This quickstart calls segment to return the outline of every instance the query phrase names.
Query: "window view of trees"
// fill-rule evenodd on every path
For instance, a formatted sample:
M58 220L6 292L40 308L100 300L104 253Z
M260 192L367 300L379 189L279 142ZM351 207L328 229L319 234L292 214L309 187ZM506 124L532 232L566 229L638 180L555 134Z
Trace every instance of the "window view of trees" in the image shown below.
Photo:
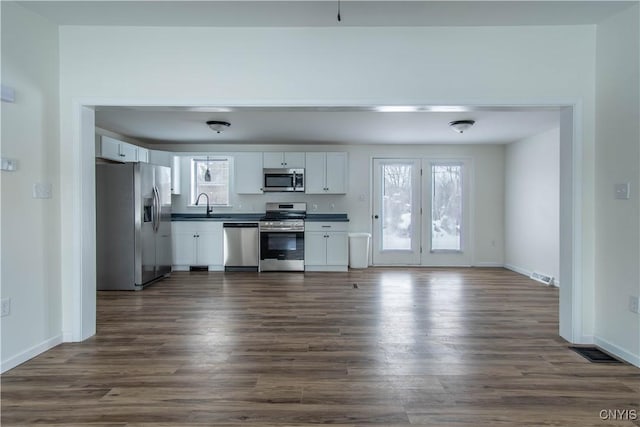
M412 197L412 173L413 165L397 163L395 164L387 164L383 166L383 195L382 218L382 250L411 250L411 227Z
M192 187L191 196L191 205L195 204L197 198L200 193L208 194L210 205L229 205L229 163L228 159L192 159L191 176ZM200 199L200 203L205 203L204 197Z
M431 250L461 250L462 199L462 165L458 164L450 164L448 165L432 165L432 217Z

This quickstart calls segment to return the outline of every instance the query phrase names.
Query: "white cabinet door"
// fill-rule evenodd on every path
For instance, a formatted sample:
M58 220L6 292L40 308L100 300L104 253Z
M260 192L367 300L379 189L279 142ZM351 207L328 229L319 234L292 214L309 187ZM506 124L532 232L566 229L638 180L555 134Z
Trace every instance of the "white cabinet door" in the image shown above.
M305 232L305 265L326 265L326 233L322 232Z
M305 192L308 194L345 194L347 189L347 153L343 152L319 152L317 153L306 153L305 181Z
M234 155L235 185L235 193L240 194L262 194L263 166L263 153L248 152L250 153L237 153Z
M173 157L173 153L167 151L157 150L149 150L148 158L148 162L157 165L169 167L172 167ZM139 153L140 155L140 150Z
M284 163L284 167L291 169L298 169L305 168L305 152L285 152L283 157Z
M172 161L171 190L172 194L177 195L181 195L181 156L173 156Z
M123 162L138 162L138 147L134 145L122 142L120 144L120 156Z
M186 222L172 222L172 257L174 266L186 266L195 265L196 259L196 232L191 227L192 223Z
M310 194L323 194L326 192L325 187L325 163L326 157L325 153L319 152L314 152L310 153L306 153L305 165L305 193Z
M148 149L141 147L136 147L137 152L137 156L138 162L149 163L153 163L153 162L150 161L150 152ZM158 163L154 163L155 164L160 164Z
M102 136L100 144L100 157L108 159L117 161L121 161L120 152L120 142L114 139L108 137Z
M326 265L345 266L348 264L348 240L346 232L330 232L326 234L329 236L326 240Z
M100 151L100 157L120 162L138 162L138 147L106 136L101 136Z
M220 222L198 222L197 253L196 265L219 266L223 265L223 224Z
M282 152L263 152L263 167L269 169L284 168L284 158Z
M326 172L325 174L326 178L325 193L332 194L345 194L347 189L347 153L343 152L328 152L326 155Z
M305 167L305 152L263 152L263 167L268 169L283 168L287 168L292 169Z

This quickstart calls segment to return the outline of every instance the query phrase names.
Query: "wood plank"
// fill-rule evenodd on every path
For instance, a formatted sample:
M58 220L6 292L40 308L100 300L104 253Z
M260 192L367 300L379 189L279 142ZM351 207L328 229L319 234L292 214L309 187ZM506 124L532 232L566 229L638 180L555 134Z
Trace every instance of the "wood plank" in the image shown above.
M327 424L344 427L365 426L405 426L610 425L598 417L600 409L634 409L640 413L640 370L627 364L592 364L568 349L558 334L558 291L504 269L371 268L343 273L256 273L180 272L139 292L98 292L97 335L82 343L64 343L2 375L1 424L5 426L33 424L115 426L304 426ZM615 426L640 426L639 420L615 420Z

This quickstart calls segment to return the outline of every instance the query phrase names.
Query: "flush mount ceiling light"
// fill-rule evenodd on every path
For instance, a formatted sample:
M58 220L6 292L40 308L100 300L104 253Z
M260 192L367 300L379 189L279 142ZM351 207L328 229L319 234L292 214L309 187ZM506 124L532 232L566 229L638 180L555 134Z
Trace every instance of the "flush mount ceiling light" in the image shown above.
M221 132L231 126L229 122L222 121L218 121L210 120L212 121L207 121L206 123L211 129L217 133L221 133Z
M456 132L461 134L472 127L475 123L475 121L473 120L456 120L458 121L453 121L449 123L449 126Z

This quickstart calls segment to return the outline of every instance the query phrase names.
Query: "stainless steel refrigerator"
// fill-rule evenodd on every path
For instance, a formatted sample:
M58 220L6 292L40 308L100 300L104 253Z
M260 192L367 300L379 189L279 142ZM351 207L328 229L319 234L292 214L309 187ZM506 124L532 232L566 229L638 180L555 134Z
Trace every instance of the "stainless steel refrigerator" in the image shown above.
M144 163L96 163L96 202L97 290L139 290L152 282L168 275L171 270L172 251L171 234L171 168Z

